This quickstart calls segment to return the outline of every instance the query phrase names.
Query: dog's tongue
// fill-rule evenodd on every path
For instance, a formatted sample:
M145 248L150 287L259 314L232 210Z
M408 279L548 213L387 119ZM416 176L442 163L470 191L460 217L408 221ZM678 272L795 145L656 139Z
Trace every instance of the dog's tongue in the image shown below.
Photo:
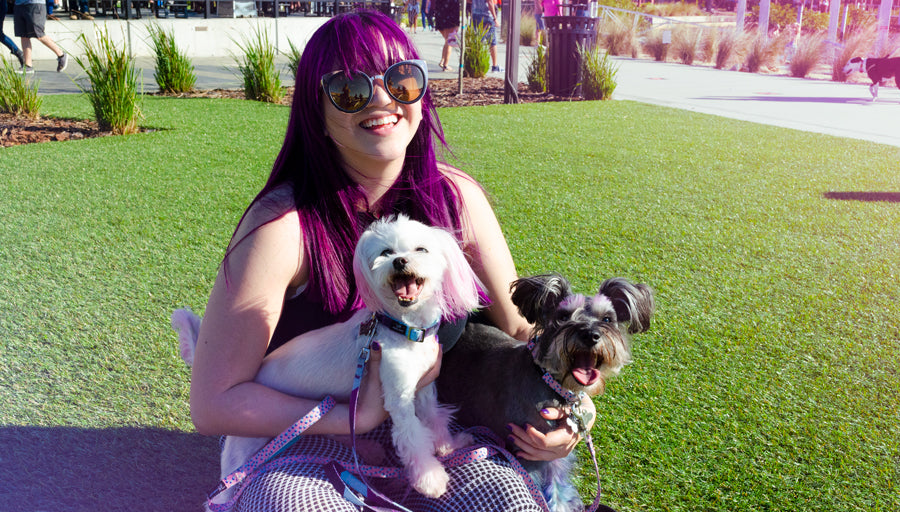
M589 386L595 383L600 377L600 373L594 366L594 361L593 356L589 353L582 353L576 357L575 364L576 365L572 372L573 377L583 386Z
M408 301L415 300L418 296L421 290L421 286L416 281L416 277L410 277L406 278L399 278L394 281L393 286L393 290L396 296L401 300Z

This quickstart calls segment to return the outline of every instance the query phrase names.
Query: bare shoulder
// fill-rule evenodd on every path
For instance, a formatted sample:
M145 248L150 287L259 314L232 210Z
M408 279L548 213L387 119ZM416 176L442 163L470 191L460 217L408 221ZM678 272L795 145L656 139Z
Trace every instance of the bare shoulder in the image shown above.
M286 184L278 187L261 197L250 206L240 223L234 237L235 242L241 240L264 228L266 232L273 233L280 237L286 237L293 242L299 242L302 237L302 231L299 222L299 218L293 198L292 186Z

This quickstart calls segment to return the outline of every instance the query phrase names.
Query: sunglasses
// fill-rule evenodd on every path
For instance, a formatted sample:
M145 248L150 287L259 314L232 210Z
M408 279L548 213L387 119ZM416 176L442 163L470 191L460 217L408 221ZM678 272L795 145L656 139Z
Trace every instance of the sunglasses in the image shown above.
M356 113L366 108L371 101L374 94L374 81L379 78L383 79L385 89L391 98L400 103L411 104L421 100L425 93L428 80L427 65L424 60L405 60L391 65L383 74L372 77L358 71L349 75L343 71L336 71L328 73L321 78L322 88L332 103L337 109L347 113Z

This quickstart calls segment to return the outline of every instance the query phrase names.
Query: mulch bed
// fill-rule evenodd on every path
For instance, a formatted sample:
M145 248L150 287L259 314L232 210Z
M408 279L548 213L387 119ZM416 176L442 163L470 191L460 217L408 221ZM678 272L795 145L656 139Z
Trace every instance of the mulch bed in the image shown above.
M112 135L111 132L100 131L95 121L49 118L40 118L34 119L18 117L8 114L0 114L0 148L24 144L79 139ZM504 103L504 80L499 78L463 78L463 94L458 94L459 84L458 80L432 80L429 85L432 99L437 107L483 106ZM178 97L228 98L244 99L243 90L214 89L176 95ZM529 103L553 101L569 101L571 98L561 98L549 94L528 92L525 84L518 84L519 103ZM293 87L286 88L283 104L289 105L292 97Z

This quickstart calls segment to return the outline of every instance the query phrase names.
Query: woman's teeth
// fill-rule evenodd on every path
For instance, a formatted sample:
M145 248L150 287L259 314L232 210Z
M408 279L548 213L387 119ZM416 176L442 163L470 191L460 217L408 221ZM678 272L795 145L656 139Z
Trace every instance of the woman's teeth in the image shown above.
M386 125L387 124L396 124L399 120L397 115L392 115L384 117L375 119L370 119L362 122L361 125L364 128L369 128Z

